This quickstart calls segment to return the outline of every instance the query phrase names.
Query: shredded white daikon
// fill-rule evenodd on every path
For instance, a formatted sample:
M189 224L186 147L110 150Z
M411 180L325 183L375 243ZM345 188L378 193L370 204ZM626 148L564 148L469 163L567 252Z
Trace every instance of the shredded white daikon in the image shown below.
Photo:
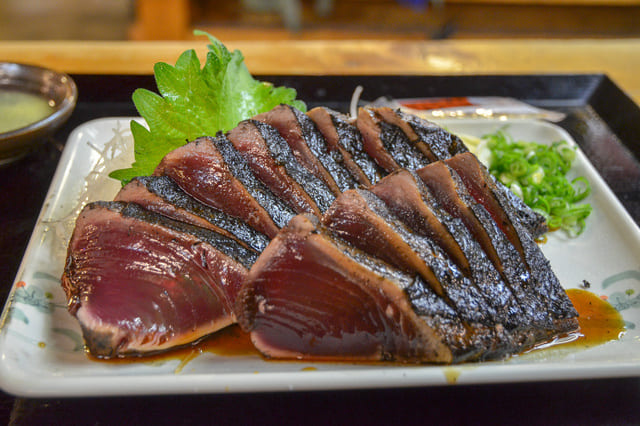
M63 207L63 211L57 210L52 210L49 216L43 218L42 222L45 227L45 231L54 247L51 247L51 252L56 256L65 256L67 244L75 225L76 218L87 203L98 200L113 199L114 195L120 187L120 183L109 177L110 171L129 166L133 160L132 137L129 129L118 124L113 130L113 137L101 146L90 140L85 143L95 155L89 155L84 159L93 162L90 170L85 176L77 190L72 190L74 194L69 197L67 202L58 204Z
M358 105L363 88L361 85L358 85L353 92L350 104L350 114L353 119L357 118L358 109Z

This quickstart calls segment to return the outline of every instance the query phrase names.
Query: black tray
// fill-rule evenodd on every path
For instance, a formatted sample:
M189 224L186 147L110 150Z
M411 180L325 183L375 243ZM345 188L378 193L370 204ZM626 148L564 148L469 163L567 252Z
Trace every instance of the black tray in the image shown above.
M384 419L398 423L445 419L449 423L490 420L494 423L509 421L544 423L552 415L555 423L634 423L640 416L637 409L640 397L638 379L609 379L565 382L438 388L301 393L283 395L279 394L134 398L40 400L16 399L0 393L0 420L7 420L10 413L14 423L45 424L60 422L65 418L78 423L167 423L174 413L183 424L205 420L222 424L277 423L288 415L291 422L322 423L377 423ZM258 76L259 79L296 88L299 96L310 106L323 105L346 112L354 89L359 85L363 86L362 99L372 100L381 96L397 97L502 96L517 98L534 105L567 113L567 118L558 124L570 133L638 224L640 219L640 108L605 75L438 76ZM130 96L136 88L143 87L156 91L153 77L148 75L72 75L80 90L77 107L69 121L38 151L18 161L0 168L1 195L0 212L0 301L4 304L69 133L80 124L96 118L137 115Z

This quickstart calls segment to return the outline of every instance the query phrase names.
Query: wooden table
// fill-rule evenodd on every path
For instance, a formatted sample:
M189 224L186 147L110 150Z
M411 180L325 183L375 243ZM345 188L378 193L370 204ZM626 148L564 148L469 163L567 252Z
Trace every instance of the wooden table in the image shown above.
M379 40L388 39L423 40L427 39L510 38L556 37L623 38L640 36L640 0L445 0L428 2L430 7L407 7L407 3L421 3L390 0L369 0L365 7L362 0L330 1L329 9L319 13L316 1L291 0L287 2L262 2L263 7L252 7L248 4L258 2L207 2L192 0L136 0L133 12L134 22L129 34L135 40L184 40L192 38L192 31L196 28L209 30L224 40L269 39L299 39L312 40L373 38Z
M461 40L439 41L253 41L228 43L229 49L239 49L244 55L250 71L255 74L271 75L292 74L296 75L315 74L341 75L378 74L440 75L445 74L525 74L568 73L605 73L636 102L640 103L640 39L619 40ZM150 74L154 63L158 61L174 63L180 53L188 49L195 49L202 59L206 50L206 38L201 41L169 42L58 42L54 41L34 42L0 42L0 61L8 61L34 63L70 73L109 74Z
M23 424L234 424L376 424L385 423L406 425L432 423L461 424L639 424L639 379L622 378L465 386L453 386L330 392L306 392L71 399L67 398L48 399L16 398L0 392L0 423ZM274 74L398 74L438 75L452 74L606 73L636 101L640 103L640 78L635 75L640 63L640 40L620 41L495 41L407 42L234 42L228 47L241 49L253 74ZM0 60L33 63L76 74L101 74L147 74L144 80L149 82L153 64L158 61L173 63L182 51L193 47L203 56L207 46L198 42L89 42L0 42ZM0 303L5 299L32 230L57 163L65 136L62 132L57 143L50 143L34 157L0 168ZM83 101L66 127L66 133L87 119L88 106L97 98L91 91L84 91ZM124 105L109 111L110 115L131 115L133 110L126 94ZM102 95L111 91L109 87L100 87Z

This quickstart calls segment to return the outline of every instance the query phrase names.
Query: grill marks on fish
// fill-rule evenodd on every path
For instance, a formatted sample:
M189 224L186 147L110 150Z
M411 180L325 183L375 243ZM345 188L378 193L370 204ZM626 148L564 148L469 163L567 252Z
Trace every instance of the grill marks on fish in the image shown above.
M384 201L391 211L415 233L429 238L448 255L466 277L472 280L496 313L496 322L504 324L509 330L521 327L528 321L510 288L504 282L478 243L473 237L460 219L453 217L443 210L423 182L414 174L404 169L386 177L370 189Z
M433 195L448 213L461 219L487 255L504 280L510 287L527 317L538 327L539 339L566 329L575 329L575 311L568 307L569 300L552 271L549 264L532 265L523 262L519 253L511 244L487 211L469 195L460 178L445 163L437 162L425 167L415 172L432 191ZM528 246L532 250L536 250L535 259L545 258L538 247ZM547 267L541 277L538 272L532 273L540 267ZM565 323L557 320L572 317Z
M434 123L423 119L417 116L405 113L401 111L394 111L399 121L407 123L419 138L423 146L427 147L433 156L433 161L438 160L443 160L460 153L468 152L467 148L461 139L457 136L451 133ZM425 153L430 159L431 157Z
M160 351L173 347L188 344L235 322L234 303L239 288L247 273L247 268L257 259L257 254L243 247L233 240L205 229L177 222L146 210L133 203L111 202L95 202L87 205L80 214L70 242L62 282L69 304L69 310L79 321L88 350L95 356L109 358Z
M369 157L363 149L362 137L356 127L348 117L324 107L316 107L309 111L307 114L313 121L325 139L330 152L337 152L341 156L341 160L353 177L361 186L366 188L375 183L381 178L382 172L375 162Z
M246 162L237 152L233 151L230 143L222 135L215 138L209 137L199 138L171 152L165 156L154 172L155 175L166 175L175 181L181 189L201 202L243 220L255 229L271 238L276 235L278 231L294 214L292 210L276 197L259 181L254 177ZM217 147L225 149L222 153Z
M428 147L420 140L418 136L411 127L389 108L371 109L371 116L377 124L380 130L379 138L386 150L396 162L400 168L411 170L415 170L432 162L435 158Z
M488 171L471 152L465 152L454 156L446 160L447 165L456 171L467 187L471 195L489 211L494 219L505 233L513 245L522 253L522 245L514 228L513 222L521 222L536 239L547 231L546 223L544 217L526 206L522 200L510 191L501 183L493 178ZM517 218L510 218L506 211L512 211L517 214Z
M148 210L155 212L176 220L209 229L235 239L241 244L259 253L265 248L269 241L268 237L249 226L243 221L229 215L220 210L214 209L198 201L181 190L179 186L167 176L136 177L121 189L113 201L134 202Z
M319 215L329 207L335 196L323 182L297 162L289 146L279 133L271 126L256 120L245 120L227 134L229 139L251 167L255 175L277 195L287 202L297 213L310 213Z
M355 187L357 183L345 167L341 164L339 153L329 150L324 138L310 118L300 111L288 105L283 104L276 107L267 113L256 116L255 119L262 121L274 127L288 143L299 162L316 176L324 181L336 196L345 190Z

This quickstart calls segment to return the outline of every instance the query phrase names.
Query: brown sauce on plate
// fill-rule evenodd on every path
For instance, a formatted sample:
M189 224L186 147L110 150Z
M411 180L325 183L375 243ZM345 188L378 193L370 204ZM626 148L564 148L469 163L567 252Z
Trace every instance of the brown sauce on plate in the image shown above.
M536 352L549 348L557 347L568 348L566 347L588 348L619 339L625 331L625 326L621 315L613 306L592 292L580 289L569 289L567 293L579 314L579 320L580 330L553 342L541 345L535 348ZM176 373L180 372L190 361L205 353L209 353L221 356L262 356L253 345L248 334L242 331L237 324L218 331L195 344L151 355L103 360L92 357L96 361L119 364L143 362L148 363L164 362L178 359L180 363L176 369ZM356 364L385 365L394 364L380 361L381 362L365 362ZM310 371L315 367L304 367ZM345 361L352 364L354 361Z
M207 353L223 356L244 356L261 355L253 345L248 334L243 332L238 325L232 325L202 339L198 342L193 344L158 353L139 356L133 356L121 358L101 359L88 355L92 360L109 363L120 364L143 362L147 363L162 362L173 360L179 360L181 364L185 364L202 354Z
M577 338L568 344L585 348L596 346L610 341L619 339L624 333L625 329L625 324L621 315L610 303L593 293L589 291L581 289L569 289L567 293L579 314L578 322L579 320L580 329L576 334Z

